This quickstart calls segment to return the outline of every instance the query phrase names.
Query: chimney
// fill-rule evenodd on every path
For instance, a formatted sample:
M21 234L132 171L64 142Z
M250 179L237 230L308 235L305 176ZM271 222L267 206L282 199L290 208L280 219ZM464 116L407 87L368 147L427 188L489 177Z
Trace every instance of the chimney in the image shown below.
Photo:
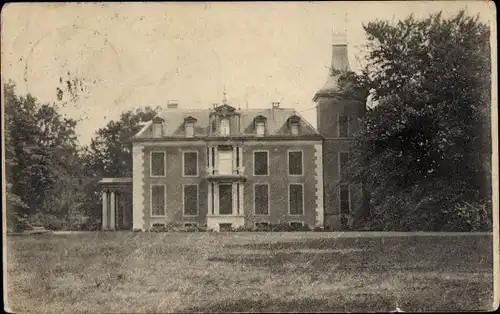
M280 105L280 102L278 101L273 101L272 104L272 109L279 109Z
M176 100L169 100L167 106L168 109L177 109L178 107L178 101Z

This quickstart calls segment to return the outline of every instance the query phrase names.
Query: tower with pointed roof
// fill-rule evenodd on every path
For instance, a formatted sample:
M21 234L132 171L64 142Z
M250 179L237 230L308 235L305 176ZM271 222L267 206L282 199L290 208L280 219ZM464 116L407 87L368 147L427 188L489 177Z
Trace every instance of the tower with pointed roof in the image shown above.
M345 31L335 31L332 37L332 45L331 66L325 83L314 95L313 100L316 104L317 114L317 123L318 131L324 136L323 149L324 213L324 223L326 228L337 229L351 225L354 219L362 210L362 198L361 187L350 185L344 183L345 176L343 175L349 155L350 139L358 127L358 118L364 114L365 104L352 94L349 82L343 79L344 74L351 71L348 58L347 35Z

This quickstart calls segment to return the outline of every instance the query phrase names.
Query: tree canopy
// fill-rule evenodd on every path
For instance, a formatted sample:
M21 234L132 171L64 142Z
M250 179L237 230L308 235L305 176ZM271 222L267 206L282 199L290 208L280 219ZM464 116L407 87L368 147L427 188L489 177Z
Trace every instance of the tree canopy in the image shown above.
M391 25L388 21L375 21L363 26L368 38L367 66L363 70L359 80L365 89L372 91L373 99L378 103L374 108L368 109L362 123L363 127L355 137L350 165L351 178L353 182L363 182L370 196L370 217L366 222L373 228L391 230L411 230L482 229L489 228L490 212L488 205L490 194L491 150L490 119L491 97L490 35L488 26L478 21L478 17L469 17L462 11L455 16L445 20L440 12L418 21L412 16Z

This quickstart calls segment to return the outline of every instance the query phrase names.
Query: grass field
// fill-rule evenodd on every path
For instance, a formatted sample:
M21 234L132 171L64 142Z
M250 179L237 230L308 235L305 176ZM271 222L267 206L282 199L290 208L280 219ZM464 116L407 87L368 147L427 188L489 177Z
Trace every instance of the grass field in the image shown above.
M141 233L116 232L41 236L8 236L7 241L8 308L16 313L79 312L109 313L166 312L246 312L391 311L398 307L405 311L439 311L484 310L491 309L493 299L492 256L492 237L486 236L339 237L331 233Z

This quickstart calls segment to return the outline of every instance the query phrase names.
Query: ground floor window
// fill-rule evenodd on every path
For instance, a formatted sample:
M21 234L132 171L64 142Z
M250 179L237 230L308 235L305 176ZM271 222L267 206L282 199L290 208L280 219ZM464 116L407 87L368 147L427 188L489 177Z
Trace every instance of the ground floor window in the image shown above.
M184 215L193 216L198 215L198 186L196 185L184 185Z
M340 188L340 210L341 214L349 214L350 212L350 192L349 185L345 184L341 184L339 190Z
M224 215L231 215L232 213L233 197L232 188L232 184L220 184L219 187L219 214Z
M289 187L289 213L292 215L302 215L304 210L303 205L303 185L299 184L290 184Z
M164 185L152 185L151 188L151 215L154 216L165 216L166 208L166 186Z
M255 214L258 215L268 215L269 213L269 185L267 184L255 184L254 187L254 196Z

